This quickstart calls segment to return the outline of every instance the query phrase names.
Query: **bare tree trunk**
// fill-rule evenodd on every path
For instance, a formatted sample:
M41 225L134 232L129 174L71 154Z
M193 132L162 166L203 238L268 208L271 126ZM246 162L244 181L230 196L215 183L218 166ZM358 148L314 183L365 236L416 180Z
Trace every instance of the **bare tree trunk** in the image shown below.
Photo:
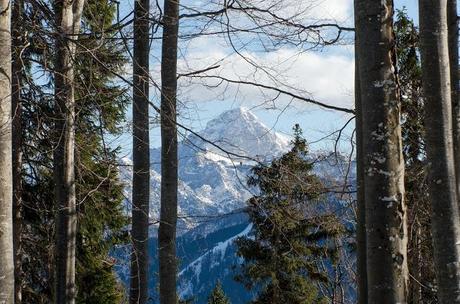
M14 268L13 245L12 194L12 137L11 132L12 128L11 85L11 35L10 31L11 13L11 3L7 0L0 0L0 303L10 304L14 303Z
M363 141L363 125L360 88L359 69L359 65L357 51L355 48L355 95L356 129L356 152L357 180L357 218L356 231L357 253L357 266L358 304L367 304L367 284L366 237L365 217L364 176ZM355 44L357 44L357 34L355 37Z
M12 100L12 114L13 118L12 125L12 143L13 187L13 238L14 248L15 270L15 303L18 304L22 302L22 259L21 244L22 222L22 130L22 116L21 93L22 66L21 55L23 50L20 27L22 22L23 4L23 0L14 0L12 12L12 26L11 30L12 34L12 92L11 96Z
M161 163L161 173L162 177L161 188L161 210L159 232L159 257L160 279L160 304L177 304L176 285L177 266L176 253L176 238L177 204L178 170L177 141L176 110L177 78L178 17L179 9L179 0L164 0L164 6L162 52L161 74L162 80L161 111L161 136L162 140Z
M74 72L72 60L75 56L76 46L72 41L77 39L80 28L81 16L85 0L61 0L55 2L57 23L61 35L56 40L56 47L57 53L55 67L55 102L56 120L55 124L57 141L53 159L54 163L54 174L55 196L58 209L56 223L56 279L55 302L59 304L75 304L76 293L75 278L75 264L77 221L76 206L74 150L75 146L75 107L74 84Z
M373 304L382 303L406 303L408 278L407 259L407 238L406 207L404 199L404 163L402 155L400 116L399 84L395 70L396 66L395 44L393 29L393 0L355 0L355 10L356 30L357 36L366 38L357 40L357 53L359 60L359 68L363 129L364 186L366 211L366 230L368 302Z
M435 268L438 285L438 298L441 303L460 303L460 273L459 269L460 249L460 232L459 213L456 190L452 126L452 118L450 76L447 18L447 0L432 1L428 0L420 0L420 20L422 67L422 78L426 111L426 145L427 149L429 193L432 207L432 228Z
M459 46L458 29L457 0L448 0L447 16L448 28L448 36L450 68L451 86L451 96L452 108L453 126L454 148L455 167L457 198L460 194L460 115L459 92L459 53L458 48ZM459 206L460 208L460 201Z
M149 18L149 0L135 1L134 33L133 82L134 80L133 95L133 181L132 208L132 228L131 235L133 246L131 260L130 304L147 304L148 294L148 240L149 218L150 172L149 129Z

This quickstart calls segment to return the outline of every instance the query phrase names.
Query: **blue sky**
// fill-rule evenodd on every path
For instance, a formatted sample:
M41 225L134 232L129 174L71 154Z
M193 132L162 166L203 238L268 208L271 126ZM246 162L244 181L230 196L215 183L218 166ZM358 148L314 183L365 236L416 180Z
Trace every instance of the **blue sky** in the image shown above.
M408 10L408 11L413 19L414 19L414 21L418 22L418 0L396 0L395 2L395 6L399 8L402 8L404 5Z
M231 87L224 90L209 90L203 87L202 83L183 81L180 88L179 100L181 104L180 121L198 131L206 126L206 122L228 109L241 106L251 109L266 125L281 133L289 134L293 125L298 122L304 130L305 135L310 142L315 142L311 148L315 150L331 150L334 143L334 136L316 143L321 138L339 129L350 119L350 115L326 110L296 102L290 107L285 107L291 100L281 99L277 104L278 109L274 110L271 104L259 105L272 96L263 96L265 93L250 87ZM255 46L246 47L242 52L252 60L270 67L275 66L274 70L286 84L304 92L305 96L339 106L353 108L353 55L352 36L348 36L346 45L328 47L320 50L306 51L290 47L263 52ZM233 52L225 38L200 38L182 43L178 72L194 70L218 63L221 67L216 73L231 78L256 80L272 84L265 74L253 71L250 65ZM312 18L330 18L349 26L353 24L352 0L302 0L295 3L316 1L312 11ZM154 41L152 45L150 65L152 78L159 82L159 41ZM410 16L417 20L418 11L417 4L418 0L396 0L394 5L398 8L407 7ZM352 122L344 133L340 147L344 151L350 151L350 136L354 127ZM130 154L131 146L130 136L127 134L116 140L122 147L125 154ZM151 127L151 147L160 146L159 127ZM203 1L188 1L181 2L184 6L193 5L198 8ZM157 104L159 99L158 92L151 90L151 100ZM124 13L132 9L132 2L125 2ZM183 30L189 30L194 24L181 24Z

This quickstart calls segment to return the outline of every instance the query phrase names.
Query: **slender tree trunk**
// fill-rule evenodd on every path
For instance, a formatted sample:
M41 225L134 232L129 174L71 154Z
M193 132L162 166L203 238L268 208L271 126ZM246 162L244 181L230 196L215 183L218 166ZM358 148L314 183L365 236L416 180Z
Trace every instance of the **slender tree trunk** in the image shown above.
M428 0L419 0L422 64L422 80L425 99L426 117L426 140L428 167L429 194L432 207L432 230L435 268L438 285L438 298L441 303L460 303L460 273L459 269L460 249L460 231L459 214L456 191L452 126L452 115L447 21L447 0L432 1Z
M12 78L11 71L11 40L10 27L11 3L7 0L0 0L0 303L10 304L14 303L14 269L13 246L12 194L12 140L11 129L12 131L11 82Z
M133 96L133 178L132 213L132 229L131 234L133 246L133 250L131 258L131 277L130 300L130 304L142 304L147 303L148 295L148 240L149 218L150 172L149 129L149 23L148 19L149 15L149 0L141 0L135 2L134 31L134 41L133 74L134 79Z
M455 168L457 197L459 200L460 190L460 115L459 92L459 53L458 49L459 45L458 31L459 31L458 25L457 6L457 0L448 0L447 16L448 24L448 36L450 68L451 86L451 96L452 108L453 126L454 148Z
M56 40L55 87L55 103L56 119L55 123L57 142L54 152L54 174L55 196L58 209L56 223L56 279L55 302L59 304L74 304L76 296L75 275L76 232L77 226L75 180L75 163L74 159L75 139L75 105L74 72L72 60L75 56L76 46L72 41L78 39L81 16L85 0L61 0L55 2L56 9L57 23L61 35Z
M12 125L12 143L13 187L13 238L14 248L15 270L15 303L18 304L22 302L22 260L21 244L22 222L22 130L22 116L21 93L22 66L21 55L23 49L21 36L22 34L20 29L22 20L23 6L22 0L14 0L12 12L12 79L12 114L13 118Z
M161 73L162 81L161 110L161 135L162 141L161 162L162 166L161 171L162 176L161 189L161 208L159 232L159 258L160 280L160 304L177 304L176 285L177 266L176 253L176 233L177 211L178 166L177 145L176 108L177 80L177 58L178 36L178 24L179 0L164 0L163 32Z
M357 51L355 48L355 101L356 123L356 152L357 180L357 221L356 230L357 252L357 274L358 296L358 304L367 304L367 283L366 238L365 215L364 179L363 142L363 125L360 88L359 69ZM356 34L355 39L356 42L358 38Z
M399 84L395 70L396 66L395 45L393 29L393 0L355 0L355 10L356 30L357 36L366 38L357 40L357 53L359 60L359 72L362 112L363 133L364 185L365 183L366 228L368 302L373 304L384 303L406 303L408 277L407 260L407 238L406 207L404 199L404 163L402 155L400 116Z

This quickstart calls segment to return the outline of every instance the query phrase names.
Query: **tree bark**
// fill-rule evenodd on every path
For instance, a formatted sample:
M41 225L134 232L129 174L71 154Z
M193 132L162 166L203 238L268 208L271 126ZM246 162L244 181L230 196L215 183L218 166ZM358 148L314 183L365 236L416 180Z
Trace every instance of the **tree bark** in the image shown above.
M162 82L161 109L161 135L162 141L161 162L162 166L161 171L162 178L161 187L161 208L159 232L159 257L160 279L160 304L177 304L176 285L177 265L176 250L177 195L178 175L177 136L176 115L177 73L178 24L179 0L164 0L164 6L161 74Z
M356 231L357 253L357 266L358 304L367 304L367 283L366 238L365 215L364 177L363 144L363 126L360 86L359 69L359 65L357 53L357 49L355 47L355 102L356 124L355 130L356 134L356 149L357 183L357 218ZM355 45L357 45L358 38L355 34Z
M408 278L407 259L407 238L406 207L404 197L404 166L401 137L399 87L396 71L396 57L393 27L393 13L394 9L392 0L355 0L356 35L366 38L357 40L357 53L359 60L359 68L362 114L362 119L364 171L364 191L366 210L365 216L366 224L367 268L368 302L373 304L384 303L406 303Z
M0 303L10 304L14 303L14 268L13 245L13 231L12 208L13 195L12 188L12 137L11 133L12 129L11 84L12 77L11 72L11 35L10 31L11 13L11 3L7 0L0 0Z
M459 40L458 35L459 27L457 12L457 0L448 0L447 14L448 30L448 36L450 69L451 87L451 96L452 108L453 126L454 148L455 167L456 183L457 197L459 200L460 190L460 116L459 93L459 53L458 49L459 45ZM460 207L460 201L459 203L459 209Z
M12 10L12 22L11 26L12 40L12 92L11 96L12 100L12 145L13 185L13 238L14 248L15 270L15 303L18 304L22 302L22 260L21 244L22 222L22 129L22 116L21 93L22 66L21 55L24 47L21 38L22 34L20 28L22 23L23 5L23 0L14 0Z
M133 246L133 250L131 258L131 269L130 304L147 304L148 296L148 240L149 218L150 172L149 129L149 18L149 0L135 1L134 32L133 83L134 81L133 94L133 182L132 207L132 229L131 234Z
M460 273L459 269L460 249L460 231L459 214L456 189L452 125L452 114L447 18L447 0L432 1L428 0L419 0L422 65L422 78L426 112L425 118L429 192L432 209L432 228L435 268L438 285L438 298L441 303L460 303Z
M56 260L55 291L55 302L59 304L74 304L76 297L75 274L76 233L77 225L75 179L75 163L74 159L75 139L75 118L74 73L72 60L76 52L76 44L71 41L78 39L82 12L85 0L61 0L55 2L57 22L60 34L56 40L56 51L57 49L55 68L55 104L56 118L55 127L57 143L53 154L55 198L57 205L56 232Z

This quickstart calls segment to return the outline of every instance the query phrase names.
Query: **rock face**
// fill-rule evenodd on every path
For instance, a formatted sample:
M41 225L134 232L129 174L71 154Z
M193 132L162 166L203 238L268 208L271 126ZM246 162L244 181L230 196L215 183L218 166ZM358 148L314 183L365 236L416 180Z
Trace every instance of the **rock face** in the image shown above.
M256 159L262 161L279 155L288 150L290 140L272 131L247 109L243 108L238 108L223 113L213 120L209 121L205 129L196 134L191 134L179 144L179 229L181 234L198 225L205 217L210 215L214 216L231 212L242 207L250 195L251 190L246 187L246 178ZM160 184L161 178L160 149L151 149L151 210L150 215L153 222L159 220ZM125 166L121 167L122 179L126 181L126 197L131 198L130 182L132 173L130 165L132 160L126 158L122 160Z
M239 108L225 112L209 122L204 130L186 137L179 145L179 214L177 247L179 260L178 291L182 299L195 298L194 303L206 303L206 299L218 279L222 282L224 290L233 303L246 303L254 296L240 284L233 280L241 261L236 255L235 239L240 236L250 236L252 227L244 213L245 201L257 190L246 187L246 178L257 161L265 162L289 150L289 139L272 131L247 109ZM354 180L354 166L349 167L347 159L343 157L330 157L322 152L310 155L316 160L315 171L329 184L337 183L342 185L345 176L350 180ZM160 186L161 178L160 149L151 149L151 209L150 214L153 223L159 219ZM158 303L157 252L156 227L153 225L149 242L150 258L150 292L153 303ZM123 282L129 282L129 247L114 249L114 256L118 259L117 270ZM120 167L121 177L126 183L127 210L129 211L131 193L130 182L132 174L130 158L121 160L125 166Z

